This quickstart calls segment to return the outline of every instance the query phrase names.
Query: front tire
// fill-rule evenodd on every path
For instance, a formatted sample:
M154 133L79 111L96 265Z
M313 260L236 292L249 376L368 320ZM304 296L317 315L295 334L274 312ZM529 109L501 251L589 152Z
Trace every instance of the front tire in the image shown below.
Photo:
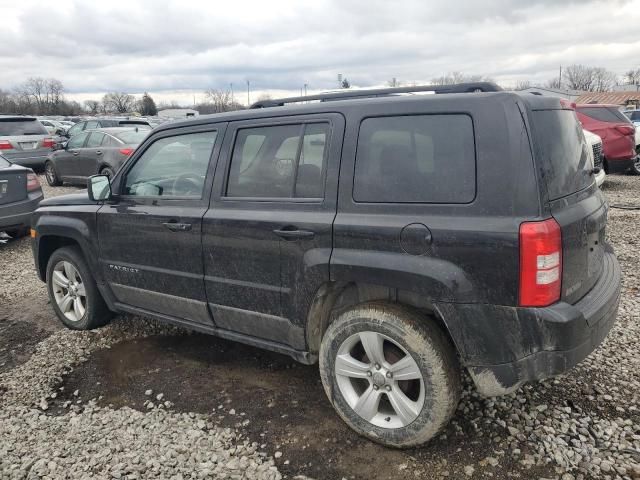
M61 186L62 182L57 175L55 168L52 161L47 161L45 165L45 175L47 182L50 186Z
M460 368L453 348L447 336L433 319L396 305L382 304L365 304L351 309L340 315L329 327L322 340L320 351L320 373L326 394L341 418L357 433L383 445L400 448L416 446L429 441L443 429L455 412L460 396Z
M105 325L112 316L101 295L79 248L75 247L64 247L55 251L48 261L46 273L46 282L50 300L55 312L64 325L71 329L80 330L89 330Z

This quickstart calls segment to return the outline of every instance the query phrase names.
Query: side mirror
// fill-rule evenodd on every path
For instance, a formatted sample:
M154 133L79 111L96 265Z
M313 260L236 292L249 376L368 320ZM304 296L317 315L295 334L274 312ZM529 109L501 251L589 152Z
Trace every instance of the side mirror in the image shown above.
M67 143L66 141L62 141L60 142L56 142L53 147L53 149L54 151L66 149Z
M105 175L96 175L89 177L87 183L88 193L90 200L95 201L105 201L110 199L112 195L109 177Z
M59 135L64 135L65 131L63 128L59 128L59 127L55 129L55 134L61 136Z

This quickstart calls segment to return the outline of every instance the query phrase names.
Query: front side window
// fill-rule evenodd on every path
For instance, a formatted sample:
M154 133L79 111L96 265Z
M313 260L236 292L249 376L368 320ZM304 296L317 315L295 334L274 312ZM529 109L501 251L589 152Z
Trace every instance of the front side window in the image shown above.
M152 197L179 197L202 198L210 158L216 139L217 131L179 135L160 139L154 142L140 157L126 175L124 191L125 195Z
M73 137L68 141L67 146L68 149L73 149L82 148L88 135L88 133L83 133Z
M358 202L403 203L469 203L475 198L476 173L474 132L471 117L463 114L439 114L369 118L362 121L359 134L355 169L353 199Z
M78 134L82 131L84 126L86 122L81 122L76 124L69 128L68 132L67 132L69 136L73 136Z
M330 128L328 123L318 123L246 128L238 131L232 155L226 193L230 197L265 198L322 198L324 189L323 181L326 162L326 152Z

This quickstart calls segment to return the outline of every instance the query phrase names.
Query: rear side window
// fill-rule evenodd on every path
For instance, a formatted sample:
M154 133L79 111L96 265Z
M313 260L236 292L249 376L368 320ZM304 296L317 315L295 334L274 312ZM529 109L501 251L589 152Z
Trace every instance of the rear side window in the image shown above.
M581 107L576 109L581 113L596 120L611 123L629 123L629 119L620 111L614 107Z
M474 132L471 118L465 113L367 118L361 123L357 149L353 197L358 202L405 203L468 203L474 200L476 188L476 170Z
M328 122L315 124L302 124L249 128L239 130L236 139L231 160L226 195L230 197L265 198L322 198L324 191L324 174L326 162L326 152L330 128Z
M100 146L105 136L105 134L100 132L92 132L90 135L86 145L87 148L95 148Z
M9 120L0 120L0 136L11 136L34 135L46 135L49 133L44 126L38 121L34 119L33 120L25 119L13 119Z
M593 167L590 162L589 147L585 141L581 126L573 110L542 110L544 111L533 111L536 139L542 161L541 165L546 183L550 200L561 198L586 188L594 181L590 172Z

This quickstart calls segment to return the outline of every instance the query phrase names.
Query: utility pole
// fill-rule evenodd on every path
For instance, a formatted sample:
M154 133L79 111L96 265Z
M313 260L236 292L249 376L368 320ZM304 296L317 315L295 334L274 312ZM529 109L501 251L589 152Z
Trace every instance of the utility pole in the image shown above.
M250 82L251 81L247 80L247 107L251 106L250 105Z
M559 87L561 90L562 86L562 67L560 64L559 73Z
M308 85L306 82L304 85L304 96L307 96L307 89Z

